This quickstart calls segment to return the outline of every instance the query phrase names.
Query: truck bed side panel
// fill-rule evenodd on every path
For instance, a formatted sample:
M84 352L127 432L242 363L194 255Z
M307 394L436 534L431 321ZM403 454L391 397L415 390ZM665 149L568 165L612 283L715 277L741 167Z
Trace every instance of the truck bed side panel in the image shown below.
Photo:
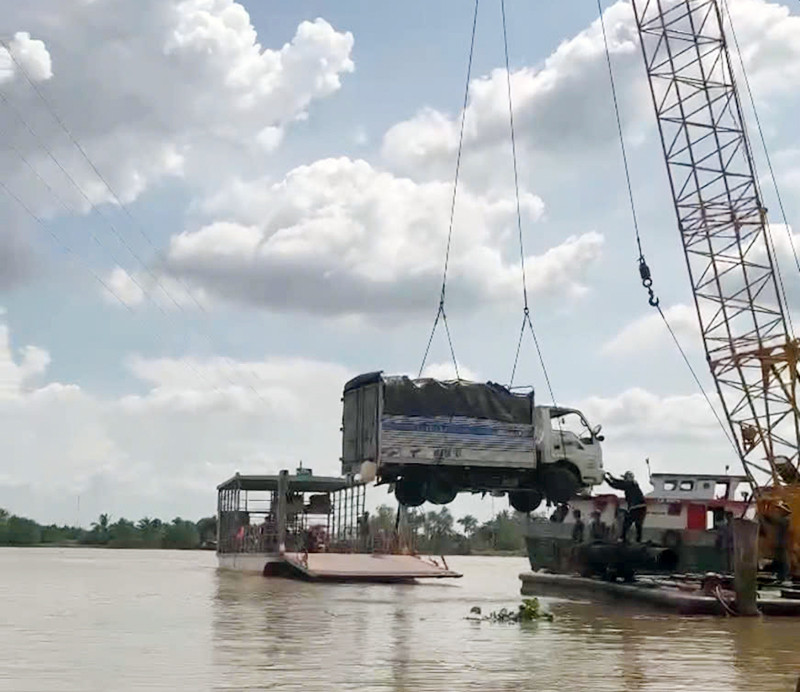
M381 464L417 464L530 468L535 467L535 455L532 425L457 416L447 418L437 417L385 415L381 419Z

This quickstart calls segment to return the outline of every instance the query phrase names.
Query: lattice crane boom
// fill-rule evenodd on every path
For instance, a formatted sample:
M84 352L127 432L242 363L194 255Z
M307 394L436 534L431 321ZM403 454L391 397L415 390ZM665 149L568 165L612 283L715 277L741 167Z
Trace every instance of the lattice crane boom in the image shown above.
M800 421L796 403L798 344L790 328L790 319L755 169L725 35L721 9L717 0L632 0L680 232L708 363L741 459L756 494L761 490L757 469L768 470L772 487L797 483L798 448L800 444Z

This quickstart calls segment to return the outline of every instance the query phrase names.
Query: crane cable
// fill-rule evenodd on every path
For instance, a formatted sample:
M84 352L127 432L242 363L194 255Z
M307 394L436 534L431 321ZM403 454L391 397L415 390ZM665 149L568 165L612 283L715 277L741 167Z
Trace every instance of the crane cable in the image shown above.
M521 217L518 169L511 83L505 5L505 0L501 0L502 25L504 45L510 135L513 165L515 198L516 204L516 216L519 246L523 301L523 317L509 384L512 388L518 364L523 337L527 327L531 333L546 384L552 401L556 403L552 385L535 329L531 318L527 287L524 246Z
M447 240L439 304L427 345L420 365L418 377L422 375L439 321L443 322L454 367L457 380L461 380L445 309L447 276L448 272L456 202L464 136L465 122L469 93L479 4L479 0L475 0L466 78L457 152Z
M763 130L759 114L744 61L728 0L723 0L723 6L729 23L742 73L763 151L775 192L785 230L788 237L796 268L800 274L800 261L782 198ZM779 262L770 230L769 225L765 222L765 233L773 253L781 291L785 304L787 317L792 335L795 334ZM758 182L754 175L757 187Z
M691 363L675 332L669 322L652 287L653 283L650 270L645 260L638 222L627 154L622 126L621 116L603 11L602 0L597 0L600 24L603 37L608 71L620 146L624 168L629 200L637 247L639 254L639 271L642 284L648 293L648 301L658 312L692 376L727 440L737 457L741 456L738 449L727 427L723 422L704 387L695 369Z

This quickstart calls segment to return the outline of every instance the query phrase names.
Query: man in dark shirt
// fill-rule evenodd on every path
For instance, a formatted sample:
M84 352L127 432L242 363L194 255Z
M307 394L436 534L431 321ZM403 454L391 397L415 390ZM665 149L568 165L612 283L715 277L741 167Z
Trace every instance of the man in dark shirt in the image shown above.
M591 515L591 521L589 525L589 535L591 541L601 541L605 540L608 532L606 525L601 520L601 511L593 511Z
M576 543L582 543L584 539L585 527L581 517L581 511L576 508L573 512L573 517L575 521L572 533L572 540Z
M635 525L636 531L636 541L641 543L642 537L642 530L647 511L645 497L634 477L632 472L626 471L621 479L616 478L606 473L605 480L611 487L624 492L627 505L627 512L625 516L622 531L622 542L626 544L628 531L631 525Z

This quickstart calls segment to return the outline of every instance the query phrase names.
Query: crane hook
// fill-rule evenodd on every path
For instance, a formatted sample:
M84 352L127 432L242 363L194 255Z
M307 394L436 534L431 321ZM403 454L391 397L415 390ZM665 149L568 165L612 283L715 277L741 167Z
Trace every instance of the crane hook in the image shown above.
M639 261L639 271L642 282L642 284L648 292L649 298L648 303L654 307L659 307L659 300L655 295L652 286L653 282L650 269L645 260L644 256L640 254Z

